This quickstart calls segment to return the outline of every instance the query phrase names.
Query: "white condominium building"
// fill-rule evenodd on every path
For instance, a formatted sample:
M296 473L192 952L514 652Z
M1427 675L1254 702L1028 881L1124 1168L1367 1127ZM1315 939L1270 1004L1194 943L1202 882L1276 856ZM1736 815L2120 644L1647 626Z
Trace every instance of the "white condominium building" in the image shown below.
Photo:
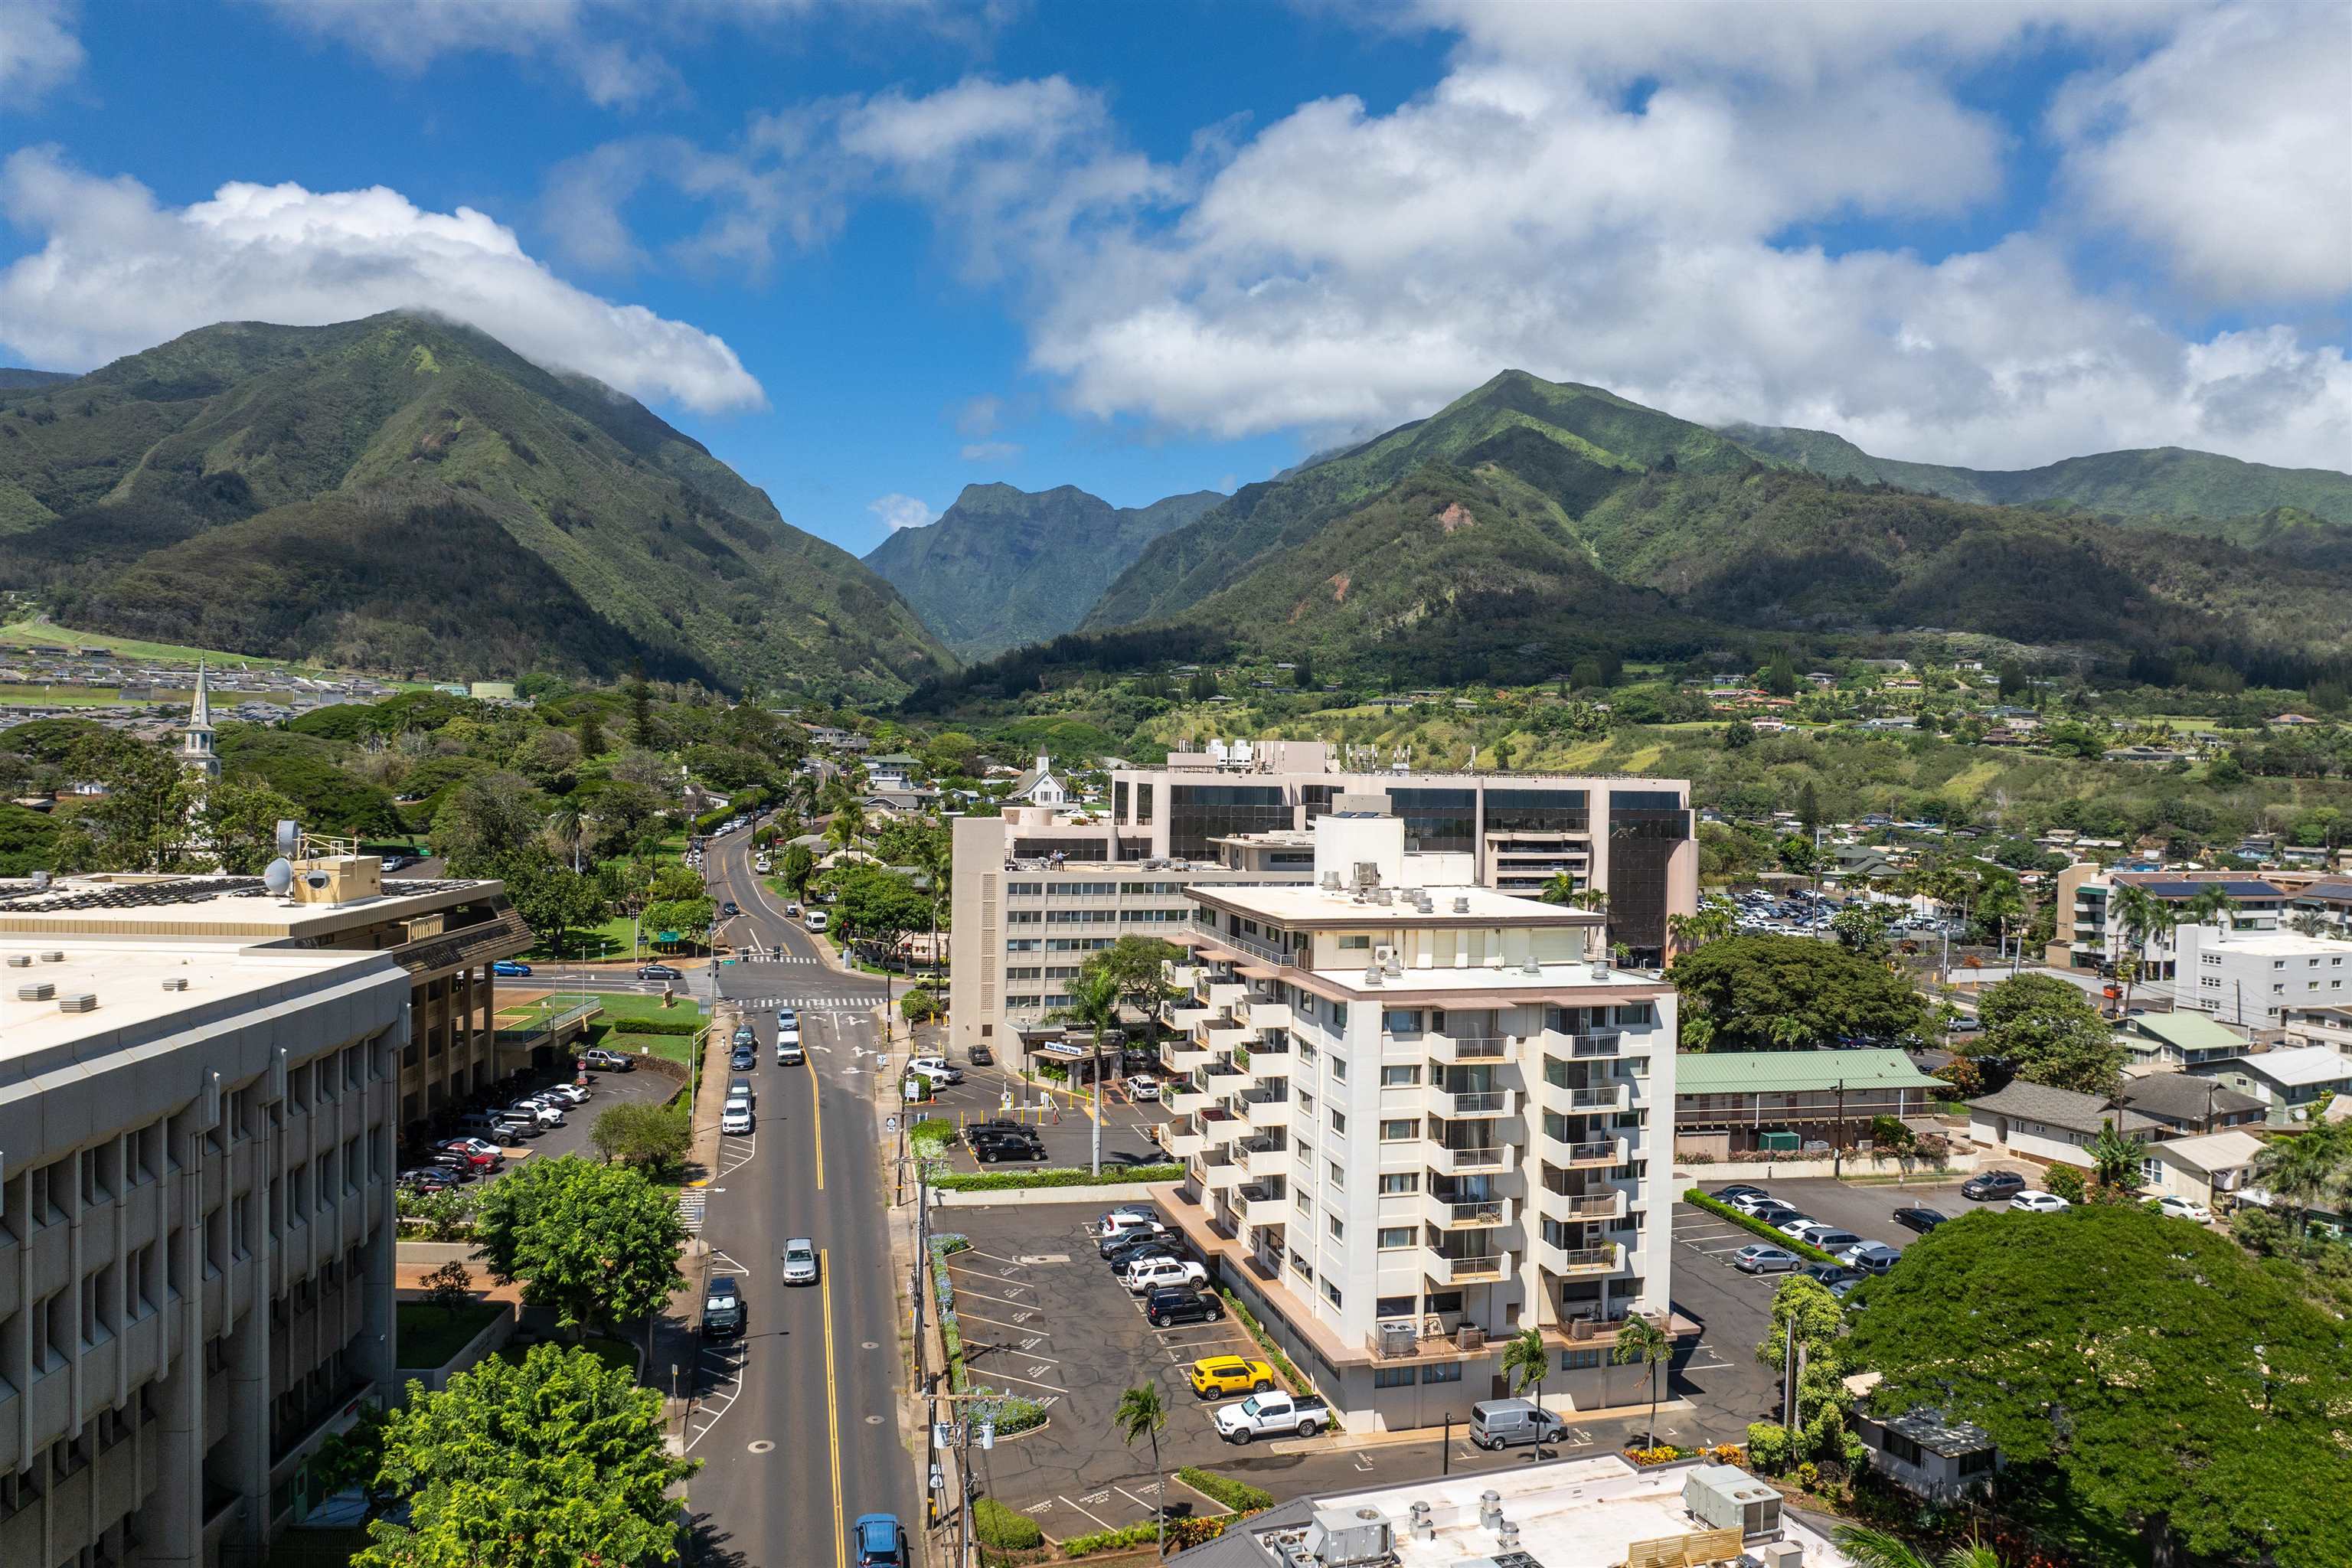
M1675 994L1670 984L1611 964L1600 914L1507 895L1444 875L1456 858L1407 855L1407 825L1349 797L1314 823L1314 881L1307 886L1192 887L1192 957L1171 975L1188 994L1165 1011L1182 1037L1165 1048L1164 1063L1181 1076L1162 1136L1188 1170L1162 1204L1353 1429L1402 1428L1467 1417L1472 1403L1504 1394L1499 1356L1506 1338L1534 1328L1559 1360L1546 1394L1559 1407L1637 1397L1638 1377L1612 1376L1606 1362L1615 1326L1630 1314L1668 1314Z
M387 1385L395 1367L394 1162L414 984L397 949L354 948L242 932L231 897L215 926L184 919L185 885L132 880L58 885L32 897L39 933L0 929L0 1561L12 1568L90 1568L106 1563L203 1568L257 1562L275 1531L313 1500L306 1470L319 1444Z
M1190 887L1303 883L1314 860L1313 826L1344 796L1386 811L1402 824L1407 851L1444 859L1443 879L1532 897L1559 875L1606 897L1610 942L1625 943L1637 964L1659 961L1668 916L1696 908L1696 856L1685 781L1560 775L1418 773L1342 766L1335 748L1317 742L1221 744L1213 752L1172 754L1161 767L1115 769L1108 810L1008 805L1002 816L955 821L950 1039L960 1047L995 1043L1066 1002L1066 983L1087 955L1126 935L1163 935L1190 920Z
M2224 1023L2257 1029L2280 1028L2284 1009L2352 1005L2352 940L2334 937L2306 937L2284 930L2226 931L2220 926L2182 924L2170 936L2179 956L2173 981L2175 1007L2200 1010Z

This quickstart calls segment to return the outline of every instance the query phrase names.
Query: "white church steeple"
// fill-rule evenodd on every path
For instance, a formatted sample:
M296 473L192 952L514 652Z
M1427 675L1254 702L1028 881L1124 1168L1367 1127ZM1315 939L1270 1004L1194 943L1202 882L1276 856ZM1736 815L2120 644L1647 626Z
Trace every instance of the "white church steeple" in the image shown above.
M179 757L184 769L199 774L207 784L219 777L219 760L215 751L215 731L209 710L208 671L201 660L189 720L184 726L184 740Z

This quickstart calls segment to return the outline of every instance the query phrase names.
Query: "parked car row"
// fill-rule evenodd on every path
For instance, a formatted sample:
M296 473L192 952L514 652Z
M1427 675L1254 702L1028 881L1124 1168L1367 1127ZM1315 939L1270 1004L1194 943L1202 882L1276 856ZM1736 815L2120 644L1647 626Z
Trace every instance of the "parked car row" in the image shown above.
M1759 1187L1736 1184L1708 1194L1722 1204L1772 1227L1793 1241L1831 1255L1833 1264L1811 1264L1793 1248L1759 1241L1742 1247L1732 1255L1733 1267L1751 1274L1805 1272L1843 1299L1865 1278L1888 1272L1900 1260L1901 1250L1885 1243L1865 1238L1843 1227L1811 1218Z

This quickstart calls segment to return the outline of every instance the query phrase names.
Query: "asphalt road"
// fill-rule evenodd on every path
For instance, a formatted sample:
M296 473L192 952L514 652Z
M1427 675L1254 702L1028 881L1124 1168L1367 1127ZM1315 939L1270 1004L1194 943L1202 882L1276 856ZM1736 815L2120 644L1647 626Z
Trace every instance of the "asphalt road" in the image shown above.
M761 1005L748 1016L761 1036L757 1129L749 1138L727 1138L701 1213L701 1237L713 1249L713 1269L743 1279L750 1325L741 1342L699 1351L686 1441L705 1469L689 1483L697 1562L748 1567L848 1568L847 1524L864 1512L894 1512L919 1537L919 1494L900 1421L901 1353L871 1092L880 1041L870 1009L880 995L879 981L831 969L796 923L789 922L750 870L748 830L717 842L705 860L714 899L734 898L745 910L728 934L739 944L782 945L786 963L730 964L713 971L721 995ZM822 1251L821 1282L787 1289L779 1262L786 1238L810 1237ZM781 1004L801 1012L807 1065L783 1068L773 1062L774 1008Z

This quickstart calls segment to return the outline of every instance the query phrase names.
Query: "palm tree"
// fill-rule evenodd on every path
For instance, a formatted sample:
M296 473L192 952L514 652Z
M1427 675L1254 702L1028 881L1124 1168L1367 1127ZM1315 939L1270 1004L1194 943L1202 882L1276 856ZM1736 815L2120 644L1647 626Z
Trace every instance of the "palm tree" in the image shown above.
M1069 1014L1089 1025L1093 1034L1092 1078L1093 1114L1091 1171L1098 1177L1101 1168L1101 1138L1102 1048L1104 1038L1116 1021L1121 993L1118 978L1105 966L1088 965L1068 982Z
M2013 878L1988 878L1979 897L1978 909L1979 914L1996 919L2001 952L2007 952L2007 928L2011 919L2022 917L2027 912L2021 884ZM2021 963L2021 943L2019 957Z
M1642 1363L1648 1372L1651 1384L1651 1407L1646 1447L1656 1447L1655 1415L1660 1394L1659 1369L1670 1362L1673 1352L1673 1341L1658 1324L1637 1313L1627 1318L1617 1334L1611 1359L1614 1364Z
M1951 1546L1940 1558L1932 1559L1888 1531L1859 1525L1838 1525L1832 1530L1832 1542L1856 1568L2004 1568L1995 1549L1974 1541Z
M2122 1134L2112 1119L2103 1120L2102 1131L2085 1148L2098 1186L2126 1192L2138 1186L2146 1140Z
M824 841L837 850L846 850L854 845L858 826L858 813L854 803L836 806L825 830Z
M2307 938L2317 938L2326 933L2330 925L2324 916L2315 911L2306 910L2296 914L2288 921L2289 929Z
M934 979L941 969L939 939L940 912L950 898L952 860L951 843L946 826L933 819L917 843L917 861L925 873L929 887L928 894Z
M1510 1340L1501 1359L1501 1370L1508 1379L1514 1394L1523 1394L1531 1384L1535 1390L1535 1403L1538 1411L1542 1410L1542 1384L1549 1368L1549 1354L1538 1331L1531 1328ZM1544 1458L1540 1441L1542 1424L1538 1422L1538 1458Z
M2268 1142L2253 1162L2255 1180L2266 1190L2285 1201L2296 1212L2298 1235L2307 1235L2309 1210L2315 1201L2343 1183L2352 1166L2352 1147L2347 1147L2342 1122L2315 1122L2306 1131Z
M2180 906L2179 918L2193 925L2216 924L2225 935L2235 927L2236 900L2219 884L2208 883Z
M574 873L581 871L580 852L586 830L585 822L576 805L567 803L556 807L547 819L546 833L551 844L560 851L571 855Z
M2135 961L2129 972L2118 962L2117 973L2124 977L2124 1011L2128 1012L2132 987L2147 942L2158 937L2169 935L2177 921L2173 909L2138 886L2126 884L2115 891L2110 904L2127 952L2123 955Z
M1765 1033L1772 1049L1796 1049L1807 1047L1814 1043L1814 1029L1808 1020L1795 1014L1782 1013L1773 1016L1765 1026Z
M1162 1485L1158 1441L1160 1433L1168 1422L1168 1412L1156 1384L1151 1383L1128 1387L1122 1394L1114 1413L1113 1425L1129 1447L1139 1436L1150 1436L1156 1484ZM1165 1491L1155 1512L1155 1534L1160 1554L1164 1556Z
M1545 885L1539 896L1542 901L1561 906L1571 905L1579 890L1577 881L1572 873L1561 871L1554 874Z

